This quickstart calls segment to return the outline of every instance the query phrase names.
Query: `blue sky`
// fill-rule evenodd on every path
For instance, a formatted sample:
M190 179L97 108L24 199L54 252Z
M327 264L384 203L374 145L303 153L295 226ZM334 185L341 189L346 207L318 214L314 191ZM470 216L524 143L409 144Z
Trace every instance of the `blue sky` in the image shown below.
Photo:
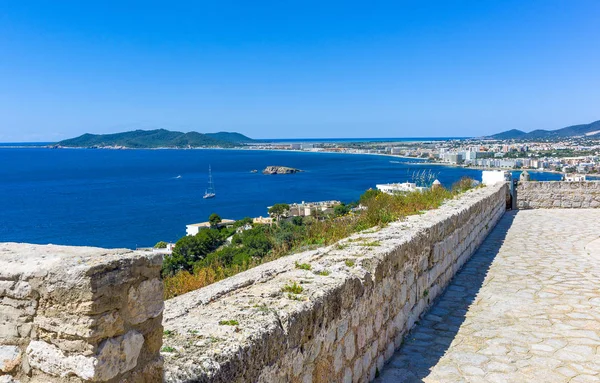
M514 128L523 130L552 129L600 119L600 1L533 0L527 1L280 1L266 2L236 1L18 1L0 1L0 141L53 141L82 134L157 128L198 132L237 131L255 138L477 136Z

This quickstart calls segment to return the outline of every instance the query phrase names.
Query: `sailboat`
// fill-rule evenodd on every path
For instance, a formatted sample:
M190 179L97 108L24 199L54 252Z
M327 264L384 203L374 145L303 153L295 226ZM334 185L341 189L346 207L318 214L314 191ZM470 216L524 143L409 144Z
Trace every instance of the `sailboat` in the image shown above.
M203 197L205 199L214 198L216 195L212 178L212 174L210 164L209 167L209 177L208 188L207 188Z

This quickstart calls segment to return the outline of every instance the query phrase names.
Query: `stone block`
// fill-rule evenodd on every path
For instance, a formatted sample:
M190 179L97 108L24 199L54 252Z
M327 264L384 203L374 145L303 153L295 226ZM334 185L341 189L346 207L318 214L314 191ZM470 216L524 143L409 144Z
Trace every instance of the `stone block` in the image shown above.
M9 346L0 346L0 372L9 373L17 369L21 362L21 350L16 346L7 345Z
M84 356L80 354L70 355L66 354L56 346L43 341L31 341L26 351L31 367L38 369L52 376L63 377L75 375L85 380L102 381L107 381L136 367L138 358L144 342L144 338L142 334L132 330L123 336L107 339L99 346L97 354L92 356Z
M133 324L138 324L152 318L156 317L162 313L164 307L163 292L163 283L157 278L141 282L138 286L131 286L128 293L127 306L126 310L128 321Z

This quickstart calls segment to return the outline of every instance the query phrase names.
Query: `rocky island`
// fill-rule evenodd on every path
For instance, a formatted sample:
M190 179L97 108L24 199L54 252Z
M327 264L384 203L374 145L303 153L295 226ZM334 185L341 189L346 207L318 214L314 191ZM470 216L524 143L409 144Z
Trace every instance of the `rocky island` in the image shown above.
M272 175L279 174L292 174L300 172L303 170L282 166L268 166L261 172L264 174Z

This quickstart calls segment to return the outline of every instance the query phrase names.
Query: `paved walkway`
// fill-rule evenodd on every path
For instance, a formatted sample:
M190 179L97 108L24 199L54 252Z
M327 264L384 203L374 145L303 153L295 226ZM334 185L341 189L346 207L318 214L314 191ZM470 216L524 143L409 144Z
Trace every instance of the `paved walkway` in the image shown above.
M407 337L404 344L385 367L376 383L415 382L600 382L600 210L557 210L528 210L506 214L478 251L457 275L440 299Z

